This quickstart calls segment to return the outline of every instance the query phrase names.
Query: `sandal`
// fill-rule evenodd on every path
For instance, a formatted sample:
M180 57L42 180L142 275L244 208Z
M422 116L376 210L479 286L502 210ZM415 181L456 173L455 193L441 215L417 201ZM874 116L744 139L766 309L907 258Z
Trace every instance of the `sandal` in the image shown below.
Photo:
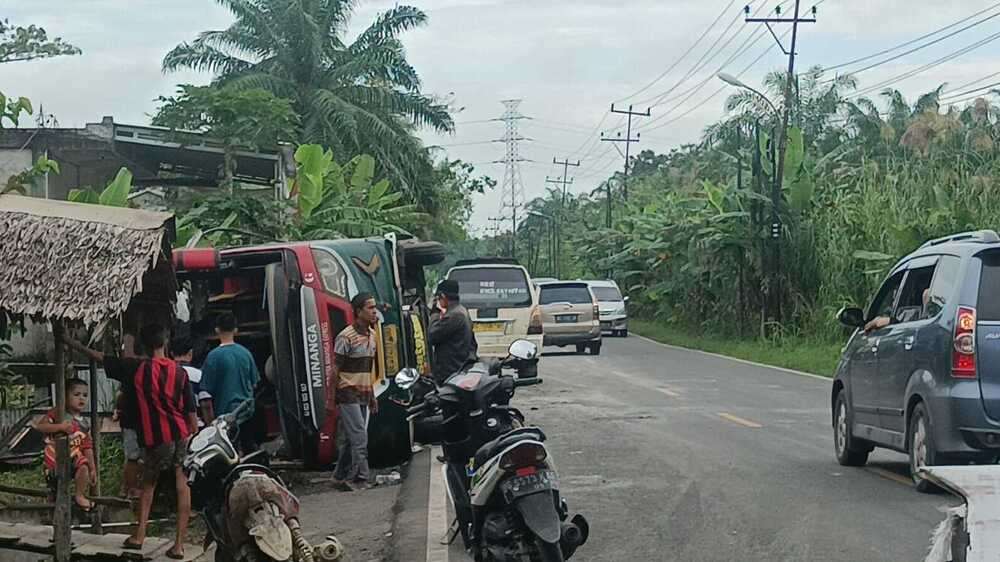
M165 556L171 559L176 560L183 560L185 557L183 552L178 553L172 546L165 554Z
M122 544L122 548L129 550L142 550L143 546L141 543L137 543L133 541L131 536L125 539Z

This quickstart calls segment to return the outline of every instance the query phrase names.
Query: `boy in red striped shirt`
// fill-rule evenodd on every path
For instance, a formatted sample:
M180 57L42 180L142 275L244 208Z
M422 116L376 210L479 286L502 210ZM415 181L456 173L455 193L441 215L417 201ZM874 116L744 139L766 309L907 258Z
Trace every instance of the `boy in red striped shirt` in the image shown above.
M145 539L150 511L158 477L162 471L174 472L177 495L177 532L174 546L165 554L171 559L182 559L185 538L190 515L190 490L181 466L186 450L186 440L197 428L196 407L192 387L182 366L166 356L167 331L159 325L151 324L140 329L140 340L150 358L113 357L87 348L78 342L68 340L69 344L95 361L102 362L107 376L120 381L122 385L134 391L138 437L141 447L140 465L142 469L139 522L135 534L125 540L124 548L140 550Z

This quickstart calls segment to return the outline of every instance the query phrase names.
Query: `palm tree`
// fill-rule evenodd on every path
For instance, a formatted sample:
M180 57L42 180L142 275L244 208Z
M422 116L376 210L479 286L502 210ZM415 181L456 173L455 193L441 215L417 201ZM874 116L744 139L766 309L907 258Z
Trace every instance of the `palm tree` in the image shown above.
M430 159L413 132L420 127L429 127L439 132L451 132L455 126L444 103L421 92L421 80L407 60L399 34L427 23L426 14L412 6L396 6L383 13L349 45L342 39L358 0L216 0L234 14L236 20L228 29L202 32L194 41L178 45L163 58L163 71L186 69L216 73L216 83L239 89L262 88L279 97L290 99L302 120L301 141L329 146L340 158L365 153L374 155L401 187L407 188Z

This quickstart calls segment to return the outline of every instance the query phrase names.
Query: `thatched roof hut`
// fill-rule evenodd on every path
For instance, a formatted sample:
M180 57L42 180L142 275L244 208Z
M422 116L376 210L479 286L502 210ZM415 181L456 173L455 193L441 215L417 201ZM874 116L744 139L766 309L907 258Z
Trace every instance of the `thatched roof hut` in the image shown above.
M173 300L177 289L170 258L170 243L175 235L172 214L8 195L1 195L0 200L0 310L16 315L81 322L90 326L125 312L133 298L140 294L152 301L168 302Z

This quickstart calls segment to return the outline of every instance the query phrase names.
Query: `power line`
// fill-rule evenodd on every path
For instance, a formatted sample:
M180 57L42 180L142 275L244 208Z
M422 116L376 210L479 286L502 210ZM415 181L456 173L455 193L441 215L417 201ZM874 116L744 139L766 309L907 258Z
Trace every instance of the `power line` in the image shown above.
M736 0L730 0L719 14L690 47L665 70L650 82L640 89L632 94L614 101L614 103L621 103L630 99L646 91L665 77L677 67L707 36L734 4Z
M718 50L712 53L714 48L730 28L742 17L738 14L716 42L676 84L664 92L635 103L639 105L649 104L654 108L670 102L678 97L682 97L691 91L691 89L685 91L672 99L665 99L672 93L692 78L727 48L743 31L738 32L729 37ZM751 32L723 65L723 67L741 54L749 41L753 38L753 32ZM756 16L766 5L762 4L753 12ZM774 8L779 11L781 7L790 0L785 0ZM699 89L703 83L695 85L694 89Z
M951 24L933 31L911 40L878 52L862 57L824 68L824 71L831 71L846 67L861 62L901 49L959 25L1000 6L999 2L989 7ZM991 18L987 18L982 20L946 36L942 37L937 40L900 55L903 56L941 41L978 25ZM853 74L866 70L871 67L850 73Z
M950 88L946 91L960 90L998 76L1000 72L995 72L980 78L965 83L961 85Z
M1000 16L999 12L970 25L932 41L901 53L851 72L848 74L855 75L897 60L905 56L945 40L973 27ZM831 78L820 82L821 84L830 83L837 78Z
M868 87L857 92L852 96L855 99L876 91L899 81L904 80L959 57L1000 38L1000 31L985 38L942 57L915 69L901 74Z
M698 104L682 114L668 120L667 119L672 114L679 109L700 91L707 83L716 78L717 73L725 69L737 57L731 57L712 74L697 84L695 88L689 89L686 97L668 110L664 112L658 117L650 121L641 132L647 132L659 129L680 119L704 105L727 87L721 87ZM755 59L737 74L738 77L742 75L774 49L775 45L771 45L767 48ZM746 46L745 51L752 48L768 34L761 32L752 43ZM786 30L780 37L784 38L790 31ZM745 50L741 47L741 51Z
M495 140L475 141L458 143L454 143L435 145L442 148L447 148L467 146L480 145L487 144L491 144L499 142L505 142L501 139L499 140Z
M955 98L963 97L976 92L981 92L1000 86L1000 82L996 82L972 89L951 94L939 97L939 101L946 101ZM975 97L983 94L977 94Z
M684 112L668 120L657 125L644 130L643 132L653 131L667 126L676 122L697 110L706 104L729 87L724 85L697 104ZM773 51L776 45L772 45L767 48L757 57L736 74L736 77L740 77L772 51ZM783 38L791 31L787 31L780 36ZM677 106L678 107L682 106L683 102Z

